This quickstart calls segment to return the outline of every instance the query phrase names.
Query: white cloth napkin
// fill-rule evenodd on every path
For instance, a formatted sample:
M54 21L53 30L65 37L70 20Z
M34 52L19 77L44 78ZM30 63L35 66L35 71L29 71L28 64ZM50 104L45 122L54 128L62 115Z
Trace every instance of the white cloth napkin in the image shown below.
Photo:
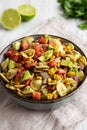
M42 130L74 130L77 124L81 122L87 118L87 88L86 86L87 82L87 78L84 83L83 82L82 87L76 95L71 101L66 104L61 105L58 109L53 110L49 111L34 111L26 109L20 106L13 101L1 87L4 87L0 85L0 130ZM26 33L25 35L31 34L35 34L40 33L40 34L45 33L62 36L63 37L67 38L72 41L76 44L83 50L87 57L87 40L86 42L87 30L83 35L83 32L76 28L76 30L73 30L73 27L77 25L73 22L72 23L72 27L71 24L66 19L65 21L62 17L58 18L60 17L56 18L54 18L50 19L42 24L38 27L32 31Z

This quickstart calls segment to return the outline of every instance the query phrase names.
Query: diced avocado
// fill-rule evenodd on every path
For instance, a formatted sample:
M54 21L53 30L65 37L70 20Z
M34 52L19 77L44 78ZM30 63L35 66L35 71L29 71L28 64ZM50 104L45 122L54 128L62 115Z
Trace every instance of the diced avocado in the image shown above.
M20 48L21 42L17 42L19 41L13 43L13 47L15 50L19 50Z
M73 63L69 60L62 60L61 63L62 66L66 66L70 68L74 67L73 66Z
M35 40L34 39L33 37L26 36L28 37L24 37L26 38L22 39L22 43L28 42L26 43L31 43Z
M9 83L9 81L5 76L3 73L0 73L1 78L6 82Z
M26 71L25 70L21 79L21 83L22 82L29 79L31 76L30 72L27 70Z
M48 60L52 57L53 53L53 50L49 50L45 52L38 58L38 59L43 62Z
M47 34L44 35L44 36L47 43L51 40L51 37Z
M10 59L8 63L8 69L12 69L15 68L16 64L13 60Z

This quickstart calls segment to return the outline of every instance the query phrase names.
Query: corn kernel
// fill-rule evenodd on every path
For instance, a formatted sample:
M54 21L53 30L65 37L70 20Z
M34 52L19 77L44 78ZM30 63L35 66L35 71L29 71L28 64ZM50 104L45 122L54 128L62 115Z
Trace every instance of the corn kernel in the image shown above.
M52 76L55 74L56 69L54 68L52 68L48 70L48 74Z
M60 78L61 77L57 74L54 74L54 80L59 80Z
M32 52L31 51L27 54L30 56L32 56Z
M50 82L51 84L52 79L50 78L47 79L49 84Z
M66 52L69 52L69 54L72 50L73 49L71 45L67 45L66 48Z
M86 62L86 58L83 56L80 57L78 62L83 64L86 65L87 63Z
M60 67L60 62L58 62L57 65L57 67Z
M53 61L55 58L54 54L50 59L50 61Z
M47 94L47 99L50 100L52 99L53 95L50 93Z
M31 58L29 58L29 61L33 62L35 61Z
M58 44L56 44L54 48L54 50L58 50Z
M68 74L68 76L75 76L77 74L75 72L71 71L69 71Z
M58 97L58 93L54 93L53 95L53 99L57 99Z
M17 90L18 92L22 92L21 91L18 87Z
M43 78L40 76L35 77L39 80L41 80Z

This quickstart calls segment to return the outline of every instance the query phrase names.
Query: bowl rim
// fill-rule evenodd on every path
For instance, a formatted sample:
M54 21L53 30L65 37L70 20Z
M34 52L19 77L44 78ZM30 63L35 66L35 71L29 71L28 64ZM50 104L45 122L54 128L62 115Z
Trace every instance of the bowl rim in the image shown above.
M30 103L43 104L47 104L56 102L60 102L70 97L76 93L82 86L82 85L84 82L86 78L87 74L87 64L85 67L85 73L84 71L85 75L84 80L82 81L76 89L67 95L59 98L57 99L47 100L43 100L37 101L39 100L34 100L22 97L18 95L11 90L5 87L5 83L0 77L1 82L4 87L3 88L7 91L9 95L13 96L18 99L25 102ZM19 41L28 36L33 37L45 36L43 35L45 34L34 34L32 35L27 35L19 38L11 42L9 43L11 44L9 44L1 51L0 56L0 58L2 54L3 56L3 52L14 43L14 42ZM73 44L75 48L77 48L79 51L86 59L87 60L86 56L80 47L77 46L79 45L77 45L73 42L72 41L60 36L56 35L47 34L50 36L54 38L60 38L64 40Z

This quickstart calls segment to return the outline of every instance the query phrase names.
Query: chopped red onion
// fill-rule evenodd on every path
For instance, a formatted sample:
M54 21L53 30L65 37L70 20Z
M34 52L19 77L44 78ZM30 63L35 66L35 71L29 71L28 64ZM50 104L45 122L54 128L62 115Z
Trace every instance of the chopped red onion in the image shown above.
M84 65L82 64L80 64L80 69L83 70L84 70Z
M73 77L74 80L77 81L78 81L78 76Z

